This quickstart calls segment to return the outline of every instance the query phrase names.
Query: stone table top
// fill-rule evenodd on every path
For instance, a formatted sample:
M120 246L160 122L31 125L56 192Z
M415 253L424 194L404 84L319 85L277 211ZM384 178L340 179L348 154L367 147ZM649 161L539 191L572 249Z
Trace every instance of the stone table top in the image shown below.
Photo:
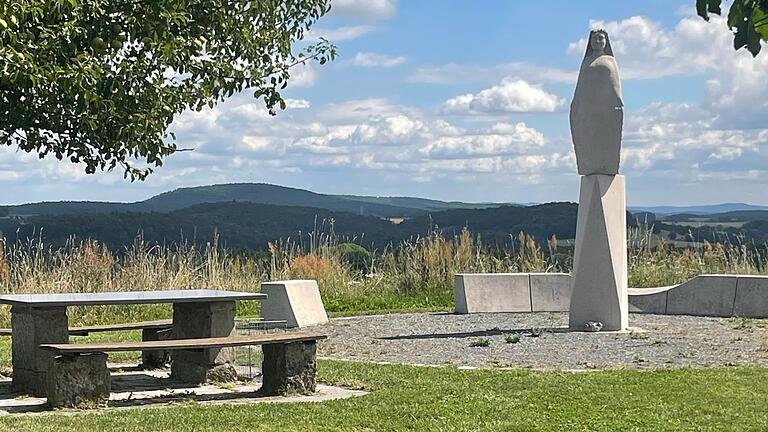
M188 290L135 291L117 292L81 293L37 294L18 294L0 295L0 304L39 307L53 307L87 305L142 304L175 303L210 302L246 300L264 300L267 296L261 293L240 292L208 289L192 289Z

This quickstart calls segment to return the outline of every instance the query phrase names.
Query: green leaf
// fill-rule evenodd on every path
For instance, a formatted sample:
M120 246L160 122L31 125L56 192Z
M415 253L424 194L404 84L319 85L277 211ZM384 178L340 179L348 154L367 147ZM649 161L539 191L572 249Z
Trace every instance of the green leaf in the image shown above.
M755 57L760 53L762 47L761 46L762 37L755 29L753 18L751 16L747 22L746 31L746 44L747 48L751 54Z
M696 4L697 14L709 22L709 13L720 15L721 13L721 6L722 0L697 0ZM738 2L739 0L735 0Z
M746 19L744 8L744 2L741 0L736 0L730 8L727 20L728 26L732 29L740 27Z
M768 40L768 9L763 10L761 7L756 7L753 12L752 19L754 23L754 30L760 35L763 40Z

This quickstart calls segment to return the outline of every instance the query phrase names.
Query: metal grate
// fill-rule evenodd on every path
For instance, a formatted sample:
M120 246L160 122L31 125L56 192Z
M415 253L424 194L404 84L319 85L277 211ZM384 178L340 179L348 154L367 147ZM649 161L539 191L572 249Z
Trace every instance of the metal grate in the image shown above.
M244 346L235 349L235 366L241 379L254 379L261 376L261 362L263 357L261 346ZM251 319L243 319L236 321L236 334L240 336L247 336L268 333L281 332L287 329L287 320L266 320L259 318L253 318Z

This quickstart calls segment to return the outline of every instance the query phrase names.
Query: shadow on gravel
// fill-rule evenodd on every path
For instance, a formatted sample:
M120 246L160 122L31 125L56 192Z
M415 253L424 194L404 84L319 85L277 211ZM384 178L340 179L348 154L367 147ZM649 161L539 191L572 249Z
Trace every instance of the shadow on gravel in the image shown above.
M496 328L479 331L467 332L443 333L404 335L388 336L376 338L382 340L412 340L435 339L460 338L473 338L495 336L509 334L519 334L525 336L537 337L543 333L568 333L573 331L569 329L561 327L553 327L549 328L536 328L514 329L504 329Z

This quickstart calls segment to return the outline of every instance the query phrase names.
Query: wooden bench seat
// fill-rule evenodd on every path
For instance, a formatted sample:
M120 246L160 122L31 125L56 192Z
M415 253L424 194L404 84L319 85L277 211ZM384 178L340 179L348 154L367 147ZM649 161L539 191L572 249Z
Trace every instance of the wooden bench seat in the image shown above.
M72 327L69 328L68 332L70 336L87 336L92 333L118 331L141 330L162 330L171 329L173 324L169 318L164 320L146 321L130 323L125 323ZM284 327L286 320L270 320L258 319L258 321L241 324L237 324L237 329L252 329L256 330L278 328ZM8 328L0 328L0 336L12 336L12 329Z
M313 393L316 388L316 341L328 338L318 332L294 331L244 336L192 339L171 339L156 341L146 341L111 343L69 344L43 344L39 347L52 353L47 373L47 392L49 405L53 407L83 407L105 405L108 400L111 385L107 365L107 352L138 351L148 352L161 351L196 352L244 346L263 345L262 375L263 383L260 393L267 395L283 395L289 393ZM217 370L231 371L231 375L216 375L237 377L232 363L198 365L205 371ZM209 379L207 373L202 373L202 381ZM172 367L172 379L175 372Z
M160 341L143 341L112 343L66 344L42 344L39 348L64 353L120 352L125 351L139 351L164 350L218 348L289 343L296 342L315 341L328 338L326 335L310 332L286 332L284 333L258 334L259 335L192 339L171 339Z

